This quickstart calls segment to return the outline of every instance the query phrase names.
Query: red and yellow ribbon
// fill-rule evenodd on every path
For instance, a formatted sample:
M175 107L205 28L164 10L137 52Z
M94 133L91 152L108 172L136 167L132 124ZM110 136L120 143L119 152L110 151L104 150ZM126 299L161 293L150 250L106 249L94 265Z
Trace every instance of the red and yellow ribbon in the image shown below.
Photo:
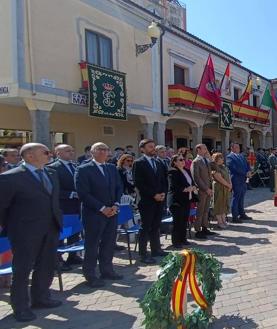
M208 304L198 285L196 278L196 256L191 252L185 249L182 253L185 257L185 261L181 272L176 279L173 286L172 295L171 303L172 301L172 309L176 319L177 319L181 316L184 316L184 305L186 301L186 288L187 280L189 280L189 284L192 295L195 301L202 309L208 309ZM180 325L176 328L182 329L186 328L182 325Z

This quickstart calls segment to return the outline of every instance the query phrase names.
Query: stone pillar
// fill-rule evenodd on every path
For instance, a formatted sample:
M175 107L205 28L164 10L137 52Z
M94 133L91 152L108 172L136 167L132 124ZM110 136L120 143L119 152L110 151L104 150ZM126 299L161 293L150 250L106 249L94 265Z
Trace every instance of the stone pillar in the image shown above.
M197 127L192 127L192 145L193 149L194 149L196 145L202 143L203 133L203 126L199 126Z
M142 124L143 130L143 132L144 138L151 139L153 139L153 133L154 123L144 123Z
M165 145L165 135L166 123L160 122L155 122L154 127L154 139L157 145Z
M266 137L266 133L264 132L263 131L261 135L260 142L261 148L265 148L263 149L267 148Z
M54 105L54 103L42 101L38 101L31 99L24 99L25 103L30 113L31 120L32 126L32 141L44 144L50 148L52 147L51 143L50 132L50 113Z
M248 146L249 147L251 146L250 143L250 137L251 137L249 132L245 130L244 130L242 134L242 146L243 150L246 150Z
M230 131L228 130L222 130L221 133L221 142L222 152L225 156L230 145Z

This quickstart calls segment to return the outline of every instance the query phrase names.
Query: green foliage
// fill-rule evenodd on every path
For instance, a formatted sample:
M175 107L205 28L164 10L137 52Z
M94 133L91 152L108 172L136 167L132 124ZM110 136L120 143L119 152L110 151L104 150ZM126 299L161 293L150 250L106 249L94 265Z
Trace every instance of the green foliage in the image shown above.
M174 315L171 309L171 299L172 289L175 279L179 275L185 260L184 256L178 253L172 253L165 257L161 264L161 269L157 280L146 293L143 300L140 304L141 307L145 316L143 323L146 329L176 329L178 324L183 323L187 329L207 329L212 315L211 309L216 297L216 291L221 290L221 278L220 280L221 265L212 255L197 249L190 250L196 255L196 269L198 282L209 305L208 309L204 310L199 307L190 314L186 314L184 318L175 319Z

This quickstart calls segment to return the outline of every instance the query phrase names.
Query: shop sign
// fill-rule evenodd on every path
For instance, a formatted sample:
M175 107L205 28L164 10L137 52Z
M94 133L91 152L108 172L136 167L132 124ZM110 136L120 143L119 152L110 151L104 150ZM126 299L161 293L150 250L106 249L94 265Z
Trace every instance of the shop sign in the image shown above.
M75 105L86 106L88 106L88 100L87 96L79 93L72 93L71 96L71 103Z

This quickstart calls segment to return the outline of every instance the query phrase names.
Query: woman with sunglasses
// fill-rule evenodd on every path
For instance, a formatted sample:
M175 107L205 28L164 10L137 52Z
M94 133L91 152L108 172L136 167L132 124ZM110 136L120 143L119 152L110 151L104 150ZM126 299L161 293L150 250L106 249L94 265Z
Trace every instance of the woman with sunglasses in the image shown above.
M117 164L117 168L121 178L123 187L123 193L128 195L135 196L135 189L133 179L132 170L134 159L134 157L130 154L123 154L119 159Z
M189 170L184 168L185 163L185 159L181 154L177 154L172 157L171 162L171 168L168 173L169 187L168 195L167 199L169 208L173 218L172 245L176 248L181 248L185 245L189 245L186 236L187 225L190 211L191 202L195 201L195 197L196 187L192 178L191 174Z

